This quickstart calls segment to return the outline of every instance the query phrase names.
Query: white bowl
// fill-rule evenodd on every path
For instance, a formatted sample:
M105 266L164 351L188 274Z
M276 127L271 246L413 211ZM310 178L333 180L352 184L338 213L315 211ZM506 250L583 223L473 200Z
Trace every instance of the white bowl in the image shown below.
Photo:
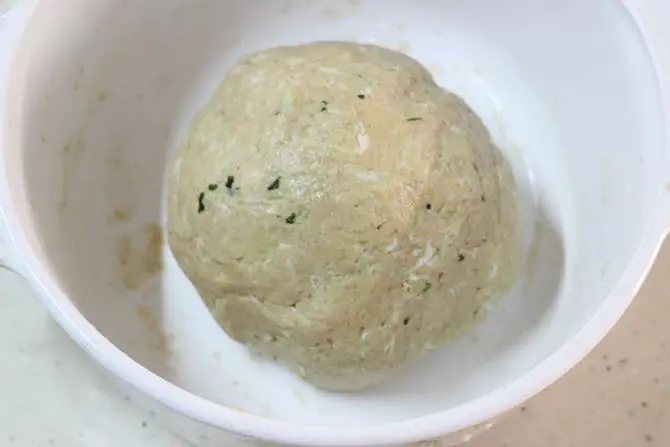
M4 226L4 262L31 282L62 327L104 367L146 394L196 421L253 439L286 444L342 446L394 445L451 434L501 414L550 384L582 358L603 337L629 304L653 259L670 221L670 151L666 138L670 28L658 20L670 12L665 2L597 0L341 1L312 0L178 1L63 0L56 2L22 1L5 17L0 42L3 130L0 158L0 217ZM313 389L275 365L253 359L218 328L160 240L166 160L189 122L239 55L267 47L326 39L371 42L405 51L429 67L442 85L458 93L482 116L515 168L523 194L528 250L525 277L477 329L475 333L419 361L376 389L354 394L330 394ZM217 431L202 425L208 436Z

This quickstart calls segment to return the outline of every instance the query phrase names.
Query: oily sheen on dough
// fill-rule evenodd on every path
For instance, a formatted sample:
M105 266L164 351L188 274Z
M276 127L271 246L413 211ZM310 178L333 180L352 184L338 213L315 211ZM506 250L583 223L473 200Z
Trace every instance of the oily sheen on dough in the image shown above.
M231 337L264 356L281 362L316 386L330 390L353 390L376 384L402 365L468 331L491 304L508 291L517 278L521 257L521 223L515 183L511 170L481 122L461 99L437 86L428 70L406 55L376 46L334 42L323 42L258 52L241 60L231 70L204 110L196 117L174 159L169 181L168 212L169 243L176 259L220 325Z

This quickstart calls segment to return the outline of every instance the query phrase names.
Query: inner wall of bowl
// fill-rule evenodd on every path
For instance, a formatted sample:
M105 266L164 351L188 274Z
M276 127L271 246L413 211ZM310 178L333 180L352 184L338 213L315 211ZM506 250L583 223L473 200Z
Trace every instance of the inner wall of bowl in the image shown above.
M67 0L40 3L14 64L11 90L18 92L7 110L18 139L6 143L8 170L18 174L33 213L23 217L39 234L39 247L55 279L81 311L111 342L149 369L185 389L219 403L264 416L306 423L354 425L400 420L448 409L486 394L518 378L545 359L579 330L606 298L640 242L661 178L660 118L653 71L637 31L624 10L613 1L546 0L394 1L213 1L130 2ZM206 101L235 59L252 50L318 40L355 40L400 49L426 65L441 85L462 95L482 118L515 167L522 193L528 250L524 278L473 334L422 359L376 389L340 396L316 391L277 366L253 358L220 331L173 260L162 238L164 179L169 156L183 134L187 122Z

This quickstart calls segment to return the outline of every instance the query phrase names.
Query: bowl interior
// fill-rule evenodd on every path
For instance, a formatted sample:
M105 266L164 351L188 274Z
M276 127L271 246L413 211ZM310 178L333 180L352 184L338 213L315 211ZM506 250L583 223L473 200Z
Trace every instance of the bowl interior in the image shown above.
M99 0L40 1L14 62L6 127L11 128L4 146L13 194L25 196L31 209L19 217L39 235L33 242L58 285L104 336L146 368L196 395L255 414L301 423L356 425L397 421L448 409L482 396L523 376L569 340L601 306L638 246L654 205L654 195L662 181L661 117L653 68L638 30L622 5L612 1L552 0L343 1L293 0L123 2ZM234 60L252 50L318 40L348 40L375 43L403 51L427 65L441 85L460 94L482 117L513 164L522 191L527 245L525 277L472 334L430 355L375 389L355 394L333 394L317 391L273 364L256 360L220 331L165 247L162 228L165 175L168 160L192 115L203 106Z

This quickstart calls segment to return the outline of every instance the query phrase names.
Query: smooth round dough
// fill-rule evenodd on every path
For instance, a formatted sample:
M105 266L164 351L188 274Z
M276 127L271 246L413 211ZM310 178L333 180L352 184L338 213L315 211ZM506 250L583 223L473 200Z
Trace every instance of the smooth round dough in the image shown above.
M355 390L378 383L400 366L468 331L492 303L507 292L518 277L522 248L520 212L513 173L480 120L461 99L437 86L429 72L409 56L376 46L334 42L276 48L247 56L233 67L204 110L195 119L174 159L169 182L168 213L169 243L175 257L221 327L236 340L264 356L278 360L316 386L330 390Z

